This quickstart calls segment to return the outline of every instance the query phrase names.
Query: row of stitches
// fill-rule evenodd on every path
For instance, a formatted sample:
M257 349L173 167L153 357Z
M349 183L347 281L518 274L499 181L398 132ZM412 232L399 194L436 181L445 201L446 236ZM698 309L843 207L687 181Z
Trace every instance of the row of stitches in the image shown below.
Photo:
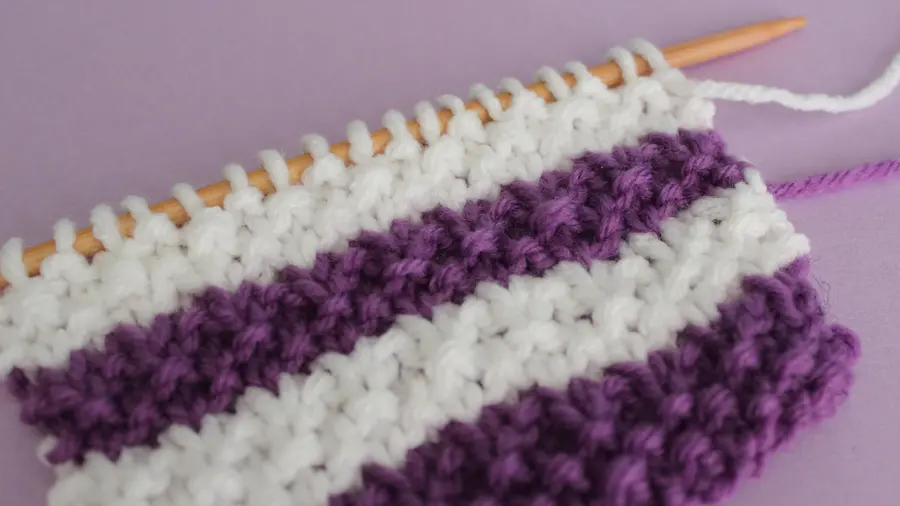
M415 316L401 317L383 337L362 339L351 354L330 353L318 358L309 375L281 375L278 394L250 388L235 406L235 413L206 417L198 434L177 425L162 435L156 448L127 448L115 465L93 453L81 467L70 465L59 468L63 477L51 494L53 506L117 503L128 496L137 504L200 506L234 504L326 504L328 496L360 484L360 466L369 461L400 467L408 450L424 442L431 433L452 420L472 421L487 404L515 398L515 393L532 385L562 387L572 378L624 360L644 360L648 351L672 345L675 333L689 323L704 325L718 316L717 305L733 297L744 275L770 275L808 251L808 242L792 228L752 170L746 173L750 182L702 199L662 224L660 234L631 234L621 246L616 261L594 261L588 269L577 263L564 262L540 277L512 277L507 288L492 282L481 283L460 305L449 303L436 308L432 320Z
M472 423L450 422L435 440L409 452L401 469L372 465L363 470L363 488L331 499L331 506L430 505L477 505L482 506L599 504L621 506L710 504L728 496L742 477L758 474L767 457L803 428L833 414L848 392L859 347L857 336L841 326L827 324L813 286L807 279L808 261L803 258L773 277L748 277L742 298L720 308L721 317L709 327L691 326L679 334L677 349L654 352L645 363L614 364L601 379L575 378L563 389L534 388L514 403L490 406Z
M350 353L360 336L382 334L401 314L429 316L433 307L448 301L459 302L482 281L506 282L512 275L540 275L561 261L588 262L613 258L626 234L658 231L660 222L716 189L731 187L742 178L742 164L725 154L721 140L716 133L683 131L678 135L651 134L639 147L618 148L609 154L587 154L574 161L572 171L546 172L538 182L515 182L503 188L496 200L471 201L459 212L441 207L423 214L421 222L395 221L389 233L364 232L342 253L321 253L312 268L287 267L277 282L265 285L246 283L233 293L217 288L207 289L188 310L160 315L148 326L124 325L109 333L103 350L88 348L73 352L66 368L39 368L30 375L18 367L9 375L11 392L22 401L22 420L57 438L57 446L46 456L52 464L82 458L87 451L98 450L115 459L124 447L154 443L161 432L174 423L198 428L205 414L231 410L238 396L251 385L276 391L279 374L306 372L311 362L326 352Z
M190 303L190 298L212 284L232 291L244 281L270 282L279 268L287 264L309 267L320 250L339 251L362 230L386 231L393 220L412 217L439 204L458 211L466 201L493 196L501 185L517 179L536 180L547 167L557 167L577 152L609 149L615 145L635 142L640 136L653 131L674 132L676 128L709 128L713 113L708 103L685 92L683 77L645 78L616 90L606 90L600 81L582 72L574 92L561 85L556 102L549 105L529 91L516 91L510 110L500 111L493 94L477 93L496 119L484 126L474 112L459 110L459 100L446 102L458 110L446 135L441 135L433 107L422 107L418 114L427 143L425 149L409 135L399 114L387 114L385 124L395 133L386 155L372 156L371 141L359 123L349 130L355 167L349 169L329 152L323 138L310 138L306 146L316 163L305 173L303 185L289 185L285 160L277 153L265 152L262 158L278 191L267 199L247 184L247 175L237 166L225 170L234 190L222 208L205 208L190 188L178 187L175 193L192 215L188 226L176 229L164 215L151 214L142 199L126 199L125 205L138 220L133 240L120 237L111 208L99 206L93 215L94 231L108 251L98 254L90 264L71 248L75 233L71 223L60 222L55 239L60 251L42 264L42 276L26 278L20 252L11 241L3 254L0 269L13 284L0 297L0 373L6 374L13 366L64 365L71 350L90 345L102 346L102 336L118 323L148 323L157 313L173 311Z

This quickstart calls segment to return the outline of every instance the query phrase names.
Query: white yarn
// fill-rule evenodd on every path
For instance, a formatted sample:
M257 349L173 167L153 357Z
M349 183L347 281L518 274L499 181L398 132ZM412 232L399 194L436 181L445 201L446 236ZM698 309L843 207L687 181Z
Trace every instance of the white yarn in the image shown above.
M442 97L440 102L459 110L442 136L434 108L424 103L415 108L428 146L424 148L410 136L396 135L384 155L375 156L364 125L355 121L348 129L352 158L360 164L350 168L328 150L327 141L315 135L303 138L304 146L315 159L300 185L288 185L283 156L271 150L260 155L278 191L267 198L248 184L235 165L224 170L234 189L221 208L206 208L189 185L177 185L173 192L192 216L183 228L175 228L164 215L140 214L133 238L123 238L117 229L111 209L102 205L94 212L95 232L107 248L88 263L74 258L71 251L56 253L45 261L41 276L26 277L17 240L10 241L0 255L0 272L12 283L0 296L0 375L14 367L57 366L66 363L69 352L89 344L102 348L104 335L117 323L146 323L156 314L186 306L192 296L211 284L234 290L241 281L269 281L286 263L309 267L318 251L339 251L362 230L385 231L394 219L411 218L439 204L458 210L466 200L495 196L500 186L516 179L535 180L547 169L563 169L568 158L585 150L608 150L617 145L633 144L644 134L655 131L673 132L678 128L711 128L714 108L708 101L694 97L688 81L677 70L633 80L624 86L610 91L579 64L572 65L579 83L569 92L560 89L558 76L545 69L541 74L559 100L549 105L513 80L504 80L504 87L515 95L507 111L498 111L493 97L480 86L473 91L497 119L484 126L474 112L464 110L457 97ZM386 127L398 129L403 120L397 112L385 116ZM63 223L66 239L75 229ZM137 205L132 198L125 207Z
M696 94L709 99L719 99L752 104L775 103L791 109L802 111L816 111L838 113L861 110L870 107L888 96L900 83L900 54L897 54L881 75L864 88L849 96L838 96L818 93L800 94L781 88L750 84L706 80L697 82Z
M163 434L159 449L129 448L116 465L93 453L82 468L66 465L50 495L50 506L97 506L326 505L328 496L359 483L361 463L375 462L395 467L401 465L408 450L423 443L450 419L472 421L487 404L514 400L517 392L534 385L562 388L573 376L597 376L602 367L618 361L644 359L650 351L672 345L676 332L689 323L703 325L717 317L717 305L740 295L740 280L746 275L769 275L810 250L806 237L796 233L754 170L747 170L747 182L702 199L663 224L661 239L652 234L633 234L620 246L620 260L594 262L589 271L577 263L563 263L540 278L514 277L506 288L496 283L482 283L461 305L445 304L437 308L432 319L404 316L382 337L362 339L350 355L332 353L318 359L309 376L282 375L279 396L253 388L240 399L235 414L208 415L199 434L179 425Z
M26 283L28 278L24 264L21 260L23 253L23 241L19 238L13 238L6 242L0 251L0 274L11 283L22 284Z

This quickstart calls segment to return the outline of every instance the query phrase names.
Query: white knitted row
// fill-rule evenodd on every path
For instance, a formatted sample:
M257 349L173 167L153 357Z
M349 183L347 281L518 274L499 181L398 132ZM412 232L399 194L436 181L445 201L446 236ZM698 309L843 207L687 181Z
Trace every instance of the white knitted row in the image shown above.
M309 266L319 250L338 250L363 229L383 231L397 218L411 218L439 204L459 209L465 201L494 195L500 186L516 179L534 180L550 168L563 169L568 158L586 150L608 150L616 145L629 144L648 132L711 127L714 108L710 102L693 96L691 83L677 70L665 69L647 78L630 76L625 86L610 90L578 63L569 67L578 78L577 86L570 90L556 72L546 69L539 73L559 100L549 104L510 79L503 86L515 95L511 108L503 111L494 93L479 85L472 91L496 119L486 125L457 98L445 98L442 103L456 112L447 133L441 136L434 107L422 103L417 110L427 148L411 137L399 112L387 113L384 123L395 136L384 155L375 156L365 126L357 122L348 127L353 169L328 152L326 140L316 137L305 138L305 146L315 159L300 185L290 185L284 157L269 150L260 155L278 191L267 198L249 184L242 168L230 165L225 172L234 189L222 208L205 208L191 188L179 184L173 192L191 214L190 223L178 230L165 216L150 214L143 199L129 198L122 204L136 216L137 225L133 239L119 235L111 208L100 205L92 215L94 233L107 248L89 264L71 248L75 230L69 221L58 224L55 237L60 251L44 262L41 276L27 279L21 260L21 242L11 240L0 255L0 272L13 283L0 297L0 375L14 366L63 365L71 351L91 343L102 347L102 336L117 323L145 323L158 313L172 311L188 303L191 296L211 284L233 289L243 280L266 281L284 264Z
M541 278L516 277L505 288L495 283L484 283L460 305L446 304L436 309L433 320L404 316L383 337L362 339L350 355L330 354L318 360L309 376L282 376L279 397L255 388L240 399L236 414L208 416L199 434L183 426L169 429L156 449L132 448L116 464L94 453L82 468L66 465L50 495L50 506L98 506L325 505L328 496L360 483L360 466L367 461L399 467L407 451L423 442L451 419L472 421L486 404L514 400L517 392L534 384L560 388L576 375L597 375L600 368L618 361L644 359L649 351L672 345L676 332L689 323L702 325L717 317L717 305L740 294L740 279L746 275L771 274L809 250L806 238L795 232L754 170L746 171L750 182L705 198L662 225L662 240L651 234L634 234L620 247L621 260L594 263L589 271L577 263L564 263Z

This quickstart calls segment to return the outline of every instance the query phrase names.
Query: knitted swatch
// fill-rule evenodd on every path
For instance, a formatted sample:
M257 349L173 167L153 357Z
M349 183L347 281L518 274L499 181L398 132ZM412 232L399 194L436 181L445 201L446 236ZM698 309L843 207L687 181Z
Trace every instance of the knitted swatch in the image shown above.
M0 271L12 284L0 297L0 370L21 406L21 419L46 435L40 454L59 476L49 496L50 506L255 506L522 505L675 506L714 502L730 493L741 479L759 473L766 459L798 431L832 414L847 394L860 345L852 332L828 321L809 278L808 241L796 232L756 170L731 154L712 126L714 107L681 72L668 68L657 54L647 54L656 72L642 78L624 63L625 85L610 90L579 64L570 66L578 84L570 90L552 70L541 72L556 100L547 103L514 81L505 82L514 99L505 111L493 94L478 86L474 93L494 117L485 125L454 96L440 102L455 112L446 134L441 134L434 108L424 103L416 109L425 143L414 140L395 111L384 118L394 137L384 154L375 155L365 127L354 122L348 130L354 167L346 167L318 136L304 139L315 161L298 185L289 185L286 161L274 151L261 154L277 192L264 198L237 166L225 169L233 190L222 208L205 208L188 186L174 192L192 216L180 229L135 197L124 201L138 223L132 238L119 235L111 208L97 207L91 221L106 250L88 261L73 250L74 226L65 220L56 227L57 253L46 260L38 277L27 278L16 240L6 246ZM779 195L803 190L778 186Z

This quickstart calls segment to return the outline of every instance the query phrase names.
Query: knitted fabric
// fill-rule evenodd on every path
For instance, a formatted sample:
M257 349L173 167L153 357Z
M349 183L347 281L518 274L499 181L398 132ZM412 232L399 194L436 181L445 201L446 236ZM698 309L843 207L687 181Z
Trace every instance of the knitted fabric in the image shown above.
M485 125L454 96L440 101L455 113L444 135L431 105L416 108L425 143L413 140L397 112L384 117L394 137L384 154L375 154L364 126L354 122L349 129L353 167L346 167L318 136L303 142L315 161L298 185L289 185L285 160L276 152L261 153L277 192L264 197L237 166L225 169L233 190L221 208L204 208L189 186L174 191L192 217L179 229L136 197L123 202L138 222L132 238L119 235L111 208L100 205L91 220L106 250L87 261L73 250L74 227L64 220L56 228L57 253L44 262L39 277L26 277L15 241L6 245L0 270L12 285L0 295L0 367L27 423L46 436L39 453L59 476L49 495L50 506L240 506L521 505L676 506L719 501L744 478L760 473L767 458L797 432L833 414L848 392L860 344L851 331L829 321L809 279L808 242L791 224L774 199L896 172L897 164L872 165L865 173L767 187L751 164L733 155L713 127L714 107L685 76L649 53L655 72L642 78L624 64L625 85L610 90L578 63L570 67L578 83L570 90L554 71L541 71L555 99L547 103L514 81L504 83L514 98L506 110L483 86L473 91L493 117Z

